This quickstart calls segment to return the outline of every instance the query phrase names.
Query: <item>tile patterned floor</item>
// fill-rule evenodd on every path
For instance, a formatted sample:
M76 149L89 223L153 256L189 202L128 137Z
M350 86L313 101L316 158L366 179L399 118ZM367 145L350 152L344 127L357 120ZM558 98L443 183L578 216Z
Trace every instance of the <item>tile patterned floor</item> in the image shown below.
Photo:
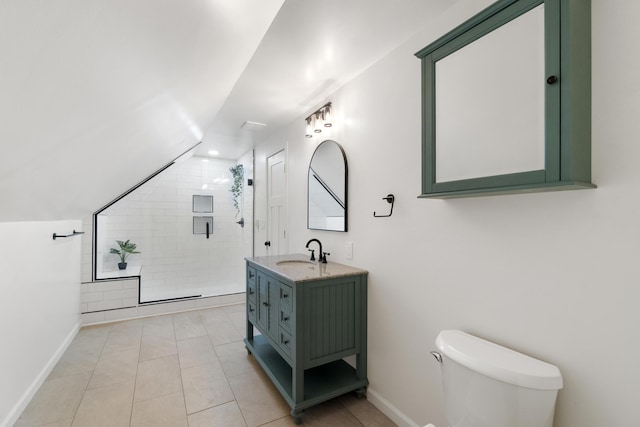
M295 425L289 415L290 409L255 360L247 354L242 341L245 328L245 305L230 306L133 320L82 328L61 359L16 423L16 427L36 426L59 427L164 427L257 427L283 427ZM396 425L365 399L359 400L349 394L306 410L303 416L303 425L342 427L360 426L390 427Z

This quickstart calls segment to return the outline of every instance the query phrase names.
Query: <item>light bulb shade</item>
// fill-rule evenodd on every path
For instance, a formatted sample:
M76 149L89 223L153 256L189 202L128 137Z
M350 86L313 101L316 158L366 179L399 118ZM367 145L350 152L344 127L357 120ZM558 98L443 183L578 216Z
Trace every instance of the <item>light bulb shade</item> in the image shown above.
M331 127L332 125L332 120L331 107L329 106L327 106L324 111L324 127Z
M322 114L319 110L315 115L314 124L314 132L317 133L321 133L322 131L322 127L323 119Z

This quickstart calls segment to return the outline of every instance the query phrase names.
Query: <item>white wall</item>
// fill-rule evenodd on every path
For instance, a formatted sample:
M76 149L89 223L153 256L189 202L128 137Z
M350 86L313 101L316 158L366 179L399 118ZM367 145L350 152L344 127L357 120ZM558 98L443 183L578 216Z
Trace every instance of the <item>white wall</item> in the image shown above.
M80 264L81 244L80 237L52 239L53 233L66 234L81 230L82 225L80 220L67 221L0 223L0 239L3 243L0 249L0 289L2 293L0 300L0 379L0 426L12 425L46 377L79 328L80 288Z
M429 354L439 330L456 327L560 366L564 379L564 389L559 393L555 427L596 426L637 427L640 423L640 406L636 403L640 381L640 285L640 179L638 129L640 110L640 59L633 46L640 37L640 3L622 0L592 0L593 104L593 181L599 189L448 200L416 199L420 191L420 62L412 54L492 2L488 0L459 2L420 33L327 99L332 101L338 117L333 129L310 141L304 137L304 116L256 148L256 220L266 220L265 155L288 146L289 223L291 252L305 253L305 241L317 236L332 255L328 259L369 269L369 397L403 425L445 424L441 395L439 366ZM306 168L316 145L325 138L334 139L344 146L349 164L349 233L306 230ZM386 212L390 205L380 199L392 192L397 198L392 218L373 218L372 211ZM256 255L264 253L265 230L256 230ZM345 260L344 244L353 241L353 261Z

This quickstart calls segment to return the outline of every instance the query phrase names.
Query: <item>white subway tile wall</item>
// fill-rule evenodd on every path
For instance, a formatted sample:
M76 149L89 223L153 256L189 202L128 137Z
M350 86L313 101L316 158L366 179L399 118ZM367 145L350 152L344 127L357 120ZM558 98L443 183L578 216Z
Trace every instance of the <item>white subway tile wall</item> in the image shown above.
M247 185L247 179L253 178L253 153L249 152L236 162L225 160L194 158L174 165L105 211L109 215L100 217L98 238L97 273L117 270L117 256L109 253L109 248L116 246L115 240L130 240L137 244L140 252L127 260L131 267L144 266L142 274L142 301L186 296L185 294L202 294L202 298L156 304L139 305L139 281L137 277L118 280L93 280L92 274L94 226L92 214L83 219L82 254L82 282L81 309L83 325L238 303L244 301L244 257L252 255L253 247L252 225L253 221L253 188ZM244 164L245 174L240 214L235 210L230 189L233 179L229 168L238 163ZM192 235L192 222L195 215L214 215L214 230L209 239L202 235ZM194 194L214 195L214 212L207 214L192 213L192 198ZM243 216L246 225L243 229L236 223Z
M95 324L113 321L152 316L156 315L207 308L239 304L244 302L245 298L243 293L224 295L220 296L162 303L142 305L110 309L105 311L87 312L83 311L81 315L81 321L83 325ZM93 283L83 284L84 285L93 285ZM83 299L85 294L83 289ZM94 293L90 291L85 293ZM82 303L83 305L88 303Z
M137 307L138 303L138 279L126 279L128 280L106 281L82 283L81 288L81 313L95 312L106 310L121 309L127 307Z
M248 217L251 225L252 204L247 206L246 200L252 201L252 197L244 197L241 205L243 209L239 214L233 206L233 197L230 190L234 178L228 169L237 164L232 160L209 159L195 157L172 166L140 187L103 212L98 222L97 272L117 269L118 256L109 253L109 248L114 247L116 240L130 240L137 244L140 254L134 254L127 259L130 266L144 266L141 293L141 301L158 300L196 295L209 296L240 292L244 289L244 256L250 256L252 227L241 227L236 223L241 216ZM214 213L192 213L192 195L212 195L214 199ZM209 240L202 234L193 235L193 216L213 216L213 229ZM247 187L245 178L245 195L251 191L252 187Z

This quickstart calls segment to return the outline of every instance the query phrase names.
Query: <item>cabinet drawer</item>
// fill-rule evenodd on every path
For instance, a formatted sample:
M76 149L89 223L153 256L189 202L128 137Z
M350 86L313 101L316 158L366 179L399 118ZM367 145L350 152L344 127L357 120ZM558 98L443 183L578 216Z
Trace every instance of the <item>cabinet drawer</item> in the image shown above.
M293 292L291 287L280 282L279 287L279 293L280 309L289 312L291 311L292 307Z
M256 286L255 282L251 283L252 282L247 282L247 297L250 302L256 303Z
M247 283L254 283L255 285L256 277L257 273L255 268L251 267L247 267Z
M286 331L291 332L291 326L293 322L292 316L290 312L282 309L280 310L279 325L279 326L285 329Z
M248 319L251 323L255 324L256 316L256 308L255 303L251 302L247 302L247 313Z
M292 337L288 332L280 328L278 339L278 345L283 352L289 356L291 356L291 350L293 346Z

